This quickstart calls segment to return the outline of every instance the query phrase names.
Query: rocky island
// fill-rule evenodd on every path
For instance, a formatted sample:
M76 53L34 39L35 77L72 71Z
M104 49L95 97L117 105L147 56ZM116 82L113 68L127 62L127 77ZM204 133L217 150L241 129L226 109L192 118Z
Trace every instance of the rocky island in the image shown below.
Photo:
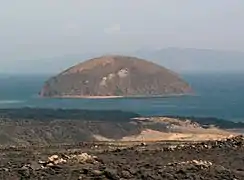
M123 56L102 56L102 57L91 59L74 66L68 69L54 77L50 78L45 84L40 93L40 96L45 97L75 98L103 98L126 97L147 97L160 96L177 95L188 94L192 92L191 87L177 74L159 65L139 58Z

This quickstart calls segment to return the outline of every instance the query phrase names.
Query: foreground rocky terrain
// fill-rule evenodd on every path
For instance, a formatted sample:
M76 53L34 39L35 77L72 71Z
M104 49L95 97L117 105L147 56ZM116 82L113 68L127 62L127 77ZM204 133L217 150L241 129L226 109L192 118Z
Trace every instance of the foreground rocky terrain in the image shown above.
M168 142L136 143L83 143L70 145L50 146L42 146L0 148L0 179L4 180L33 179L59 180L98 179L146 179L171 180L192 179L213 180L217 179L221 180L225 179L232 180L240 180L244 179L244 136L239 136L219 141L210 141L199 143Z
M26 108L22 109L0 109L0 180L34 180L38 179L47 180L67 180L90 179L116 179L120 180L127 179L164 179L168 180L179 179L222 179L239 180L244 179L244 137L229 129L243 128L243 123L238 123L211 118L157 117L142 117L138 114L129 112L115 111L104 111L33 109Z

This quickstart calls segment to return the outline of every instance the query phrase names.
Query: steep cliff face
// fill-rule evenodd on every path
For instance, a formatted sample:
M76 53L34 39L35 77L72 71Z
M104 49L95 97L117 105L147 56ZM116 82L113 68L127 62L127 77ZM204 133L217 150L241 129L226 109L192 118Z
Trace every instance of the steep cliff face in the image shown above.
M148 61L133 57L119 56L102 56L104 57L95 58L79 64L70 68L56 76L49 79L45 84L39 95L43 97L108 97L131 96L159 96L177 94L186 94L192 92L190 86L175 73L163 67Z

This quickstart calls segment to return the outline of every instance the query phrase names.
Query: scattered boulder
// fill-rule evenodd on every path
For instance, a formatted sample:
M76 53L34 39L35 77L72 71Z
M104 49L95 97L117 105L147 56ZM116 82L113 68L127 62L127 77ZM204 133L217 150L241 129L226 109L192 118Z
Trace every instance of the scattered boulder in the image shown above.
M78 155L72 155L70 156L70 160L75 160L80 163L96 163L97 161L96 162L97 157L96 156L92 156L86 153L82 153Z
M162 151L170 151L185 150L190 149L199 151L200 150L207 149L222 148L237 148L244 147L244 136L242 135L238 136L237 136L224 139L215 141L207 141L199 143L194 144L178 145L173 145L166 147L163 148Z
M48 160L51 162L53 162L59 159L59 156L57 155L53 155L49 157L48 156Z
M193 160L191 161L182 162L176 163L170 163L166 166L174 166L172 167L177 166L182 166L189 165L193 165L205 168L207 168L213 165L213 163L208 161L198 160Z
M67 162L68 161L62 158L57 155L53 155L47 158L49 159L46 161L41 161L40 159L39 164L43 165L40 167L44 168L49 167L53 167L58 165L63 164Z
M70 163L74 162L83 163L96 163L97 161L96 162L97 157L96 156L92 156L86 153L80 153L82 154L74 155L62 155L62 157L57 155L53 155L47 158L49 159L46 161L39 160L39 164L43 165L41 167L41 168L54 167L58 165L60 165L65 164L69 162Z

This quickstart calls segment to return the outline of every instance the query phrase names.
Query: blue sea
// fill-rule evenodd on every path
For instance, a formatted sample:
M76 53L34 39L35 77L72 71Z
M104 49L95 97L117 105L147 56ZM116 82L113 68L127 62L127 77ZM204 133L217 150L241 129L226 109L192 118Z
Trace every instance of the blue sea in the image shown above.
M136 112L141 114L150 116L153 115L169 115L190 116L213 117L236 121L244 121L244 73L228 74L221 73L217 74L210 73L206 74L183 74L183 78L190 83L195 92L195 95L191 96L161 98L141 99L71 99L53 99L39 98L38 94L43 84L50 76L44 75L0 75L0 108L20 108L24 107L43 108L90 109L97 109L101 110L116 109Z

